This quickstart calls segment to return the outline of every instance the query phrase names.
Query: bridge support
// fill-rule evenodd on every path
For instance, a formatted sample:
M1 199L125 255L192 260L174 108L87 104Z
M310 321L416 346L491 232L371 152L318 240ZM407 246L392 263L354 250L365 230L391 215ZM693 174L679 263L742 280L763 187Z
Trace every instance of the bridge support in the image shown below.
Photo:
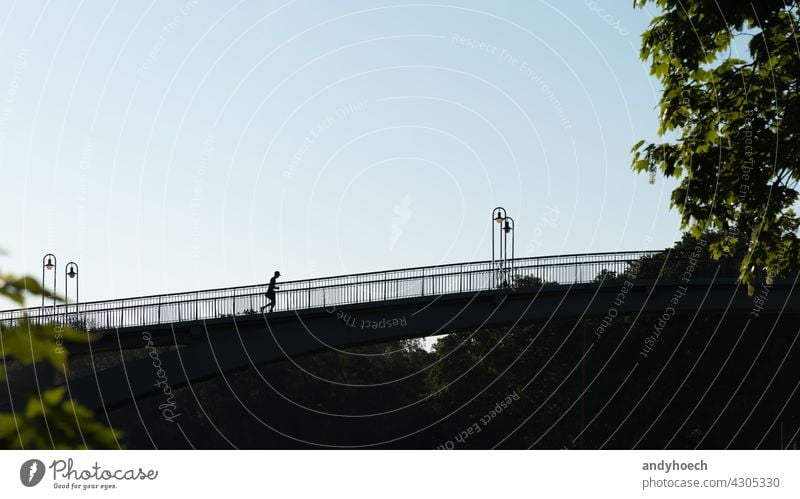
M72 396L88 407L113 409L144 397L155 396L182 386L231 372L323 351L464 331L477 331L491 327L512 326L517 323L560 319L605 316L613 306L619 314L662 314L670 306L679 314L693 313L699 309L706 313L750 315L754 308L753 298L733 280L697 280L689 284L678 281L636 281L627 292L623 304L617 301L622 282L610 281L602 284L554 285L415 298L378 303L323 308L263 315L257 314L171 324L163 326L121 329L103 339L130 348L148 349L148 356L69 382ZM760 311L760 315L800 312L800 298L790 281L775 281L769 298ZM674 291L683 285L687 290L679 302L674 304ZM156 345L184 345L174 350L155 350Z

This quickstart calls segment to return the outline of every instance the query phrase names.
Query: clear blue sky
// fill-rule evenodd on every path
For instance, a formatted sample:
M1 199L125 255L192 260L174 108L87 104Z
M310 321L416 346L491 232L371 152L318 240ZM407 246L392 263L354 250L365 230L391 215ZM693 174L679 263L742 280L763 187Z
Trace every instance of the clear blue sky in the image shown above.
M672 184L660 178L654 186L630 170L630 147L638 140L655 138L659 89L638 57L639 35L654 13L633 10L630 1L469 1L411 4L380 0L227 2L57 1L2 1L0 20L0 178L3 198L0 269L40 275L42 254L53 251L59 258L59 280L63 282L63 264L74 259L81 267L81 299L89 300L264 282L275 268L290 279L490 258L490 209L502 204L517 221L517 255L664 248L679 237L677 213L668 207Z

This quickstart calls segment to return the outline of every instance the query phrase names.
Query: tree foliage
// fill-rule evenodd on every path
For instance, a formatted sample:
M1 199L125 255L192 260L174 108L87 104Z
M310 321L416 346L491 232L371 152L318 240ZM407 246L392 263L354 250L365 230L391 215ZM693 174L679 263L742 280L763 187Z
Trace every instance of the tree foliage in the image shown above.
M661 11L642 35L641 58L650 65L650 73L662 83L658 134L665 141L652 143L641 141L633 147L633 168L638 172L658 172L681 181L672 194L672 204L680 211L682 228L689 229L695 237L708 230L717 230L724 235L709 246L715 258L732 253L738 244L746 247L738 276L750 286L757 277L780 275L793 267L800 258L800 246L797 231L800 221L794 207L798 199L797 186L800 174L800 52L798 45L800 2L779 0L731 0L724 2L705 0L635 0L634 5L640 9L654 3ZM737 58L738 40L746 41L746 51Z
M0 412L0 447L16 449L41 449L106 448L117 447L118 433L96 421L93 412L68 398L64 386L39 390L30 396L24 407L13 407L13 412ZM0 382L14 383L15 379L7 379L7 373L15 367L35 364L49 364L57 372L66 375L69 355L63 345L64 341L88 341L87 333L70 327L51 324L41 324L23 319L12 325L0 324L0 352L2 359L0 370ZM34 277L18 277L0 272L0 295L22 306L26 295L52 296ZM42 384L49 384L45 379Z

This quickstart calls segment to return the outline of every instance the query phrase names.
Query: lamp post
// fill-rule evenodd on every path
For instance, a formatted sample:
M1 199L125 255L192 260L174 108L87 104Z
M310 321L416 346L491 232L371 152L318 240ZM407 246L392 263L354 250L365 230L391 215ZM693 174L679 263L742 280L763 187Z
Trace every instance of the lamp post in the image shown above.
M54 254L49 253L44 256L42 262L42 286L45 287L45 270L53 270L53 306L55 309L56 299L56 290L57 260ZM42 309L45 304L45 297L43 294L42 299Z
M71 262L66 265L65 270L65 302L68 308L68 287L69 279L75 279L75 293L76 297L75 299L75 303L76 319L77 317L79 301L79 278L78 266L75 262Z
M513 271L515 255L515 228L514 219L508 215L505 219L503 230L504 234L504 238L507 238L508 234L511 233L512 245L512 253L510 262L507 266L506 272L511 274L512 279L513 277ZM507 240L504 244L506 253L507 251ZM504 255L504 259L508 262L507 253Z
M495 236L495 229L492 227L492 268L495 279L495 286L501 284L508 287L508 280L509 272L513 275L513 269L515 254L515 228L514 219L507 215L506 209L502 207L497 207L492 210L492 221L498 224L498 232ZM511 235L511 261L508 260L508 238L509 232ZM500 277L503 281L498 282Z
M494 225L492 225L492 274L494 278L494 287L497 286L497 274L502 271L503 263L503 222L508 215L504 207L497 207L492 210L492 222L498 224L499 230L497 237L495 233ZM496 252L495 246L498 247Z

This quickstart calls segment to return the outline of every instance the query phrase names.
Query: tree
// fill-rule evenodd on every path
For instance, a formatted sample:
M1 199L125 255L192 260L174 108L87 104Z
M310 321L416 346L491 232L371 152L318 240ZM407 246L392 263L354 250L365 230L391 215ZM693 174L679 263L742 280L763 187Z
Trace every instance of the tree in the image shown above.
M681 181L672 194L672 204L680 211L682 228L687 229L696 237L708 230L717 230L724 236L711 243L709 249L715 258L731 254L740 243L745 249L739 268L739 277L752 290L753 279L784 274L795 266L800 256L800 242L796 233L800 222L793 206L797 202L800 170L800 51L798 44L800 5L796 0L731 0L724 2L704 0L634 0L634 7L642 8L652 3L662 10L642 36L641 58L650 64L650 71L663 85L658 133L665 141L657 143L638 142L633 149L633 169L638 172L658 172ZM738 40L748 40L744 58L733 57Z
M91 411L77 402L65 397L66 393L64 386L57 386L31 395L24 407L15 407L12 413L0 412L0 448L31 449L62 449L98 447L105 448L117 447L117 434L111 429L96 421ZM17 367L39 363L47 363L66 377L68 356L66 349L58 344L57 340L87 341L87 333L65 326L50 324L39 324L24 319L12 324L0 324L0 356L2 363L0 370L0 381L5 385L7 373ZM33 277L18 277L0 272L0 295L22 306L26 294L52 297Z

